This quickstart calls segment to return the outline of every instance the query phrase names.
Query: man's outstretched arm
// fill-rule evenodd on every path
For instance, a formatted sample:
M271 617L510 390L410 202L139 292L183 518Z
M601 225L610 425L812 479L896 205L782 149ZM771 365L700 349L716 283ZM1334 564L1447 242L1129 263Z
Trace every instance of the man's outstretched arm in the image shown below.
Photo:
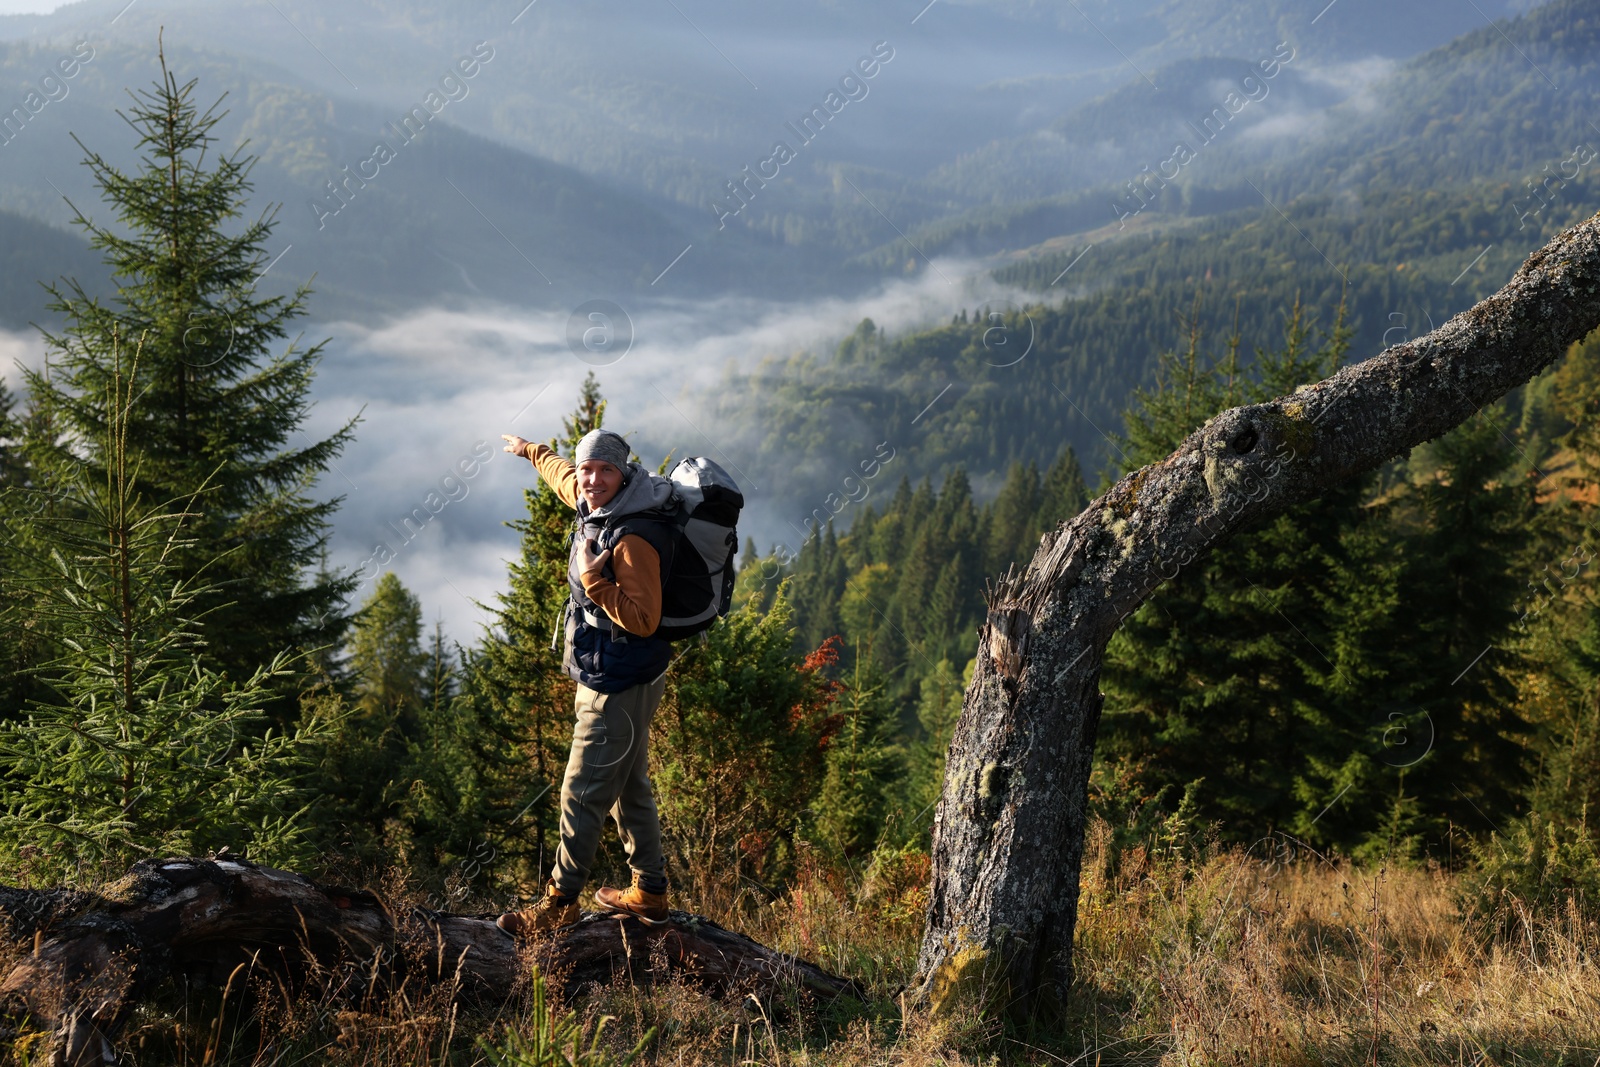
M522 454L531 461L541 477L565 504L575 508L578 497L578 485L576 469L572 463L542 443L526 442Z
M501 434L501 438L506 438L506 451L515 456L525 456L544 481L568 507L578 507L578 468L547 445L526 441L514 434Z

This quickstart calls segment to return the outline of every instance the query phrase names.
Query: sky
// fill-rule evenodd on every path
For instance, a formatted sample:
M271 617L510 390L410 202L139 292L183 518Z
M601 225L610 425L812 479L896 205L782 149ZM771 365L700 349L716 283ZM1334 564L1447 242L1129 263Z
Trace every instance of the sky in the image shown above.
M47 14L65 5L63 2L54 2L54 0L0 0L0 15L37 14Z

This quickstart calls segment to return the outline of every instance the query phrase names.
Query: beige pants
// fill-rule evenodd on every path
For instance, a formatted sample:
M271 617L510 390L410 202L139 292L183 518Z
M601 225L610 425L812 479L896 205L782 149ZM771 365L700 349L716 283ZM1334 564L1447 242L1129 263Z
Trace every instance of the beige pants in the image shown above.
M599 693L579 684L575 703L576 717L573 741L561 791L561 839L551 877L563 896L575 896L588 881L607 813L615 820L632 870L647 878L666 878L659 820L648 775L647 752L650 722L667 685L664 674L655 681L612 694Z

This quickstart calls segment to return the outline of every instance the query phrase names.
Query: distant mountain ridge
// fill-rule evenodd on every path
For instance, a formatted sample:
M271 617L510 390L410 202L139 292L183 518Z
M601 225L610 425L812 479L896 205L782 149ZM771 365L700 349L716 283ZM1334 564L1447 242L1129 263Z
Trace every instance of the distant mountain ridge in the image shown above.
M1337 0L1306 3L1277 0L1108 0L964 0L969 4L1019 19L1051 24L1082 34L1103 33L1116 39L1135 61L1144 58L1161 65L1182 57L1248 55L1256 50L1264 38L1288 39L1306 48L1315 46L1319 62L1341 62L1375 56L1403 58L1437 47L1481 25L1488 19L1513 17L1533 7L1538 0L1477 0L1475 6L1438 0L1396 4L1383 0Z
M1339 0L1314 22L1299 0L1132 4L943 3L920 15L883 0L853 5L809 0L781 9L729 9L706 0L686 0L675 9L629 0L605 8L492 1L472 8L436 8L409 0L247 0L224 8L197 0L82 0L45 17L0 17L0 74L19 83L83 32L92 35L100 54L68 98L40 117L27 160L0 159L0 206L62 227L68 214L45 178L82 205L87 197L69 130L116 160L128 145L113 114L123 90L149 81L158 31L181 75L202 75L200 93L233 90L230 136L252 138L260 199L282 201L285 257L275 270L300 279L317 271L324 313L377 315L428 300L573 303L579 296L661 293L668 265L671 295L845 293L912 262L900 234L960 233L964 220L1010 212L999 240L952 239L924 251L1017 249L1046 240L1089 192L1160 164L1178 118L1200 121L1215 84L1289 40L1303 53L1272 87L1274 99L1240 117L1239 134L1268 123L1283 104L1317 111L1341 92L1311 75L1314 66L1379 48L1398 55L1457 25L1460 6L1429 0L1385 14L1390 31L1374 28L1375 0ZM785 127L879 41L898 51L894 64L731 224L721 229L710 206L739 167L768 157ZM432 91L444 104L414 149L351 178L373 156L376 136ZM496 51L474 80L447 73L480 42ZM454 76L468 92L453 100L440 79Z
M741 231L714 237L709 219L669 202L629 191L466 131L456 124L450 106L436 114L423 104L432 89L413 98L420 111L332 100L276 81L278 72L168 45L168 62L181 78L198 78L196 93L208 101L226 94L227 117L217 130L226 150L245 142L259 160L254 172L256 210L280 203L276 237L285 255L273 271L287 283L317 274L319 315L380 315L430 302L473 301L544 305L574 303L595 291L628 294L648 285L691 241L718 245L718 254L698 257L675 267L680 292L708 291L762 275L760 244ZM66 103L32 123L0 159L0 208L51 219L53 237L38 248L73 245L63 194L92 217L104 215L71 136L127 169L133 167L133 139L109 109L123 87L140 88L149 81L149 56L103 49ZM5 258L3 321L14 326L41 310L20 294L35 290L34 280L56 276L60 254L33 259L15 250ZM55 55L52 47L9 47L0 59L4 74L31 70ZM375 163L375 147L383 144L383 164ZM454 109L473 105L469 94Z
M1572 156L1573 146L1589 140L1599 147L1600 68L1600 0L1556 0L1499 26L1479 26L1455 41L1401 64L1377 79L1340 89L1298 55L1266 88L1271 94L1238 110L1222 136L1200 124L1239 83L1251 64L1238 60L1186 60L1155 71L1160 91L1136 81L1058 117L1047 132L996 142L933 173L927 184L985 203L907 229L908 237L928 254L996 255L1108 226L1120 234L1135 215L1142 227L1201 217L1314 193L1341 190L1523 185ZM858 258L868 264L897 261L902 246L891 240ZM1161 169L1180 142L1201 156L1192 166Z

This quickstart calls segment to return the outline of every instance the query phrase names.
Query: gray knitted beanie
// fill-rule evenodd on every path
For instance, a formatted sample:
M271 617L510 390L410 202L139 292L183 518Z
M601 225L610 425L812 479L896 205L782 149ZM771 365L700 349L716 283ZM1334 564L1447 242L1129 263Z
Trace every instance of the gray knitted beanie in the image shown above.
M585 460L596 459L609 463L626 473L629 463L630 448L624 437L612 431L601 429L595 429L586 434L577 444L574 455L574 464L582 464Z

